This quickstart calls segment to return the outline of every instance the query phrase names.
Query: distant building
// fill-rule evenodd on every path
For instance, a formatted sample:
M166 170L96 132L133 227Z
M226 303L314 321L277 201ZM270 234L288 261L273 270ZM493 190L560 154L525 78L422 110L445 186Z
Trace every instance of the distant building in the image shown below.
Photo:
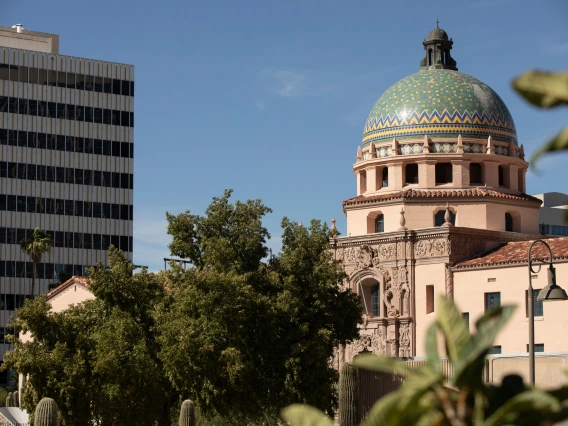
M568 236L568 195L557 192L548 192L550 193L538 194L533 196L543 201L539 211L539 227L541 235L554 236Z
M496 92L476 78L458 71L452 52L453 42L444 30L437 27L423 40L424 54L419 71L395 83L380 97L369 114L353 168L357 183L357 195L342 202L347 221L346 236L332 240L332 254L343 263L348 277L346 285L360 295L364 320L359 339L337 350L336 366L349 362L362 351L397 357L425 357L424 342L427 330L437 314L436 298L443 294L455 301L469 327L487 310L505 303L519 306L511 322L499 336L492 354L527 354L528 326L526 316L528 279L527 254L530 241L540 238L539 223L557 226L567 198L562 194L527 195L525 177L529 164L525 161L523 145L518 143L514 121L507 107ZM543 352L567 352L568 303L542 304L535 299L537 350ZM568 289L568 238L546 240L551 244L560 285ZM535 292L547 284L546 266L534 275ZM547 257L547 252L540 245L534 254L540 258Z
M99 262L106 264L109 244L119 248L132 260L133 243L134 125L134 67L130 65L59 55L59 35L29 31L18 25L12 28L0 27L0 342L0 357L8 348L4 343L5 325L31 291L32 263L18 245L34 228L39 227L51 234L54 247L42 260L37 272L36 293L46 293L50 284L58 282L61 274L83 276L87 268Z

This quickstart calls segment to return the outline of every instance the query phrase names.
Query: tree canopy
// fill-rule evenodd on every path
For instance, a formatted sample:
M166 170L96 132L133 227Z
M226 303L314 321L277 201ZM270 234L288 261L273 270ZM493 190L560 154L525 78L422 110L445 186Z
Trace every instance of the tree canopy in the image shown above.
M142 425L165 424L176 416L181 399L191 398L204 416L222 416L226 424L241 424L270 416L292 402L304 402L329 412L336 404L334 384L338 375L329 362L336 346L357 337L361 311L358 296L342 287L345 275L339 262L333 260L329 250L329 237L333 234L324 223L313 220L308 228L283 218L282 249L277 256L267 259L266 242L270 236L262 223L263 217L271 211L258 200L230 203L231 191L226 191L222 197L214 199L203 216L185 212L178 215L167 214L172 254L188 259L193 263L187 270L177 266L157 274L144 272L132 275L133 266L119 251L111 250L110 270L100 265L91 272L91 289L97 298L59 313L52 313L44 297L25 303L14 324L23 332L32 332L33 342L15 342L15 349L5 356L5 365L30 376L23 398L25 407L31 410L43 396L50 396L59 403L63 425L86 425L89 419L101 420L101 424Z

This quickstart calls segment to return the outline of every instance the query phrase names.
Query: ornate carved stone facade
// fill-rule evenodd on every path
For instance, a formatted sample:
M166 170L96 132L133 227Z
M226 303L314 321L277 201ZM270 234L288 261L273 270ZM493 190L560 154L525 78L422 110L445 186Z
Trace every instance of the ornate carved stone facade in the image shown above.
M336 259L341 261L348 276L345 285L360 296L366 292L365 287L379 283L380 294L379 315L374 317L366 301L363 306L367 309L358 339L337 350L334 359L334 364L338 369L343 362L351 362L356 355L366 352L395 357L410 357L415 355L415 284L413 280L416 265L435 263L446 264L446 294L453 298L453 277L449 266L454 262L484 251L494 243L489 236L469 234L461 228L449 227L444 229L424 231L403 230L390 234L388 238L380 234L372 234L361 237L348 237L333 239L332 244L332 251Z

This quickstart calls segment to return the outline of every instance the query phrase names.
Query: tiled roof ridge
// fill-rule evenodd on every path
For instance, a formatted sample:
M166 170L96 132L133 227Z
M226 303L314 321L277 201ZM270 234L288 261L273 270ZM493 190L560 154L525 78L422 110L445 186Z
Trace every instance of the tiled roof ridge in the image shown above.
M517 241L504 243L497 247L456 263L453 268L460 269L488 267L499 265L508 265L525 264L528 260L528 251L529 247L535 240L526 240L524 241ZM550 246L553 260L568 260L568 238L544 238L543 240ZM548 251L542 244L536 244L531 252L533 258L542 259L548 259L549 256Z
M429 198L453 196L460 197L490 197L517 200L536 201L541 202L541 200L535 197L522 193L512 194L482 187L478 187L467 189L418 189L412 188L390 193L366 196L360 195L343 201L343 206L349 205L370 203L376 201L383 201L397 199L422 198Z
M90 285L90 281L87 277L73 276L57 287L46 294L48 300L54 296L74 284L81 284L87 287L91 286Z

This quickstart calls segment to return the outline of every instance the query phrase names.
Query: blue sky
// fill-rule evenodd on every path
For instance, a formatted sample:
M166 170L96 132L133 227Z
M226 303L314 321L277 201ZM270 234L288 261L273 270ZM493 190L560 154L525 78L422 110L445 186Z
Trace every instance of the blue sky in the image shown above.
M201 214L214 196L221 195L225 188L233 188L235 199L260 198L275 211L265 221L273 237L268 245L278 250L282 216L307 223L312 217L328 221L335 215L340 231L346 227L340 202L355 195L356 187L352 167L368 111L384 91L398 80L417 71L424 52L421 42L438 20L454 41L453 55L460 70L477 77L497 91L507 104L515 120L520 140L528 154L568 122L567 110L542 112L528 105L511 90L511 78L530 68L564 70L568 69L568 4L563 0L445 0L385 2L377 1L279 1L97 0L0 0L1 26L23 23L26 29L60 34L60 53L136 65L135 190L135 262L155 270L163 266L163 256L168 256L165 212L178 213L187 209ZM538 174L532 171L527 178L528 192L567 191L565 168L568 155L560 154L541 160Z

